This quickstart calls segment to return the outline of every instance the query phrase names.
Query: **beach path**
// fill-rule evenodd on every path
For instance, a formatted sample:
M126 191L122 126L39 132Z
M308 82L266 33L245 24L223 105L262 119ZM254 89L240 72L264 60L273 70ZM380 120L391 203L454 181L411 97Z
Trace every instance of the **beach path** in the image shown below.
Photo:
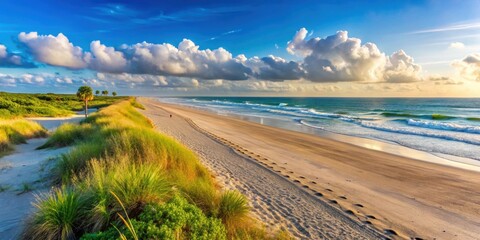
M48 168L53 161L49 160L56 158L61 154L67 152L69 148L52 149L36 150L36 148L44 144L48 138L37 138L28 140L26 144L15 145L15 152L0 158L0 188L3 188L0 192L0 239L17 239L21 231L23 224L28 216L34 209L33 203L36 195L48 192L50 185L46 177L48 172ZM29 118L38 122L48 130L52 131L65 122L70 122L75 123L83 119L83 115L76 115L71 117L53 118Z
M175 113L173 117L152 100L140 99L147 109L141 112L151 119L159 131L173 137L194 151L200 156L203 163L215 174L218 181L228 189L236 189L249 197L253 212L258 218L272 227L284 226L296 237L302 239L375 239L381 236L364 224L353 221L343 212L338 210L314 196L313 192L306 190L264 166L214 139L197 129L194 124L187 119L181 118Z

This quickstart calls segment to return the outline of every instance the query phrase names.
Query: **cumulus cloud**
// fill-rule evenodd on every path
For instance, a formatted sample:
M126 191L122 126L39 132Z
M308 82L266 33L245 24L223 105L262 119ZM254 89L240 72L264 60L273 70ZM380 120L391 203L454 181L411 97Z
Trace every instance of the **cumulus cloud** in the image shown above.
M19 55L11 53L7 51L7 47L4 45L0 44L0 67L11 67L28 68L32 68L36 67L34 64L27 60L23 57Z
M480 81L480 54L478 53L474 53L467 56L463 59L461 60L457 60L452 63L452 66L455 67L460 74L462 76L466 79Z
M168 75L182 77L189 77L205 79L246 80L251 73L250 69L245 66L239 58L233 58L231 53L222 48L214 49L199 50L199 46L195 45L191 40L185 39L176 47L167 43L162 44L140 43L130 46L126 46L122 49L128 57L130 62L130 69L126 72L140 74Z
M287 44L287 52L300 56L304 58L302 66L305 71L305 78L312 81L319 82L355 81L368 82L409 82L421 80L420 75L421 67L413 62L413 58L409 56L402 50L396 52L389 56L379 50L375 44L371 43L362 44L361 40L357 38L350 38L347 31L340 31L333 35L323 38L314 38L306 40L308 32L305 28L301 28L295 35L291 41Z
M64 67L74 69L80 69L85 68L90 60L91 56L89 53L84 53L82 48L73 45L66 36L61 33L56 36L50 35L39 35L35 32L27 33L23 32L18 35L19 41L24 44L37 61L51 65Z
M301 57L301 61L290 61L274 56L248 58L243 55L234 56L224 48L212 49L202 49L191 40L185 39L175 46L168 43L158 44L144 42L131 45L123 45L117 48L107 46L98 41L91 42L89 51L85 51L71 43L67 37L62 34L56 36L48 35L39 35L35 32L19 34L19 41L24 44L36 60L50 65L64 67L72 69L89 69L104 73L149 75L184 78L193 78L199 81L220 79L225 80L246 80L251 79L273 81L299 80L304 79L315 82L335 82L346 81L369 82L412 82L421 80L421 67L415 63L412 57L400 50L389 56L379 50L374 43L362 43L360 39L349 37L347 31L340 31L333 35L325 38L314 38L307 40L310 35L306 29L302 27L288 44L287 51Z
M151 88L193 88L198 87L200 83L197 79L193 78L178 77L172 76L164 76L144 74L133 74L123 73L119 74L101 73L97 73L97 78L102 81L114 83L117 87L122 88L140 87Z
M300 63L293 61L288 61L282 58L271 55L270 56L261 58L255 57L248 59L245 58L246 65L252 69L254 78L262 80L278 81L291 80L296 80L300 79L304 76L304 72L302 68Z
M48 35L39 35L35 32L31 33L20 33L19 41L24 44L36 60L50 65L76 69L82 69L87 68L101 72L117 73L147 74L186 77L191 77L205 79L246 80L251 73L250 69L243 65L239 59L233 58L232 54L223 48L202 50L190 40L185 39L176 47L168 43L160 44L155 44L144 42L129 46L125 45L118 49L106 46L97 41L90 42L90 52L85 52L79 47L74 45L61 33L56 36Z

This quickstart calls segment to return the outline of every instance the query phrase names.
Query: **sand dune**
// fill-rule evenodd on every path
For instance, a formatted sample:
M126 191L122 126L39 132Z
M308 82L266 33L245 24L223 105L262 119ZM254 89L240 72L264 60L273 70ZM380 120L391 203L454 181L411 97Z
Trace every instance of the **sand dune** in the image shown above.
M27 217L34 209L32 204L35 200L35 195L48 192L49 188L48 180L46 179L49 167L52 162L48 160L54 158L61 154L67 152L70 148L35 150L47 141L47 138L28 139L27 143L15 146L15 151L11 154L0 158L0 187L4 189L0 193L0 239L16 239L21 230L23 224ZM38 122L51 132L65 122L78 122L84 117L81 115L76 115L71 117L51 118L29 118Z
M358 239L360 235L366 238L377 238L365 227L372 227L393 238L460 239L478 239L480 235L480 174L476 172L410 159L306 134L279 129L183 107L160 103L143 99L143 103L148 107L144 113L154 121L158 129L176 138L199 153L207 164L228 187L240 189L251 198L255 212L261 219L273 225L280 223L286 226L299 238ZM163 109L173 114L172 120Z

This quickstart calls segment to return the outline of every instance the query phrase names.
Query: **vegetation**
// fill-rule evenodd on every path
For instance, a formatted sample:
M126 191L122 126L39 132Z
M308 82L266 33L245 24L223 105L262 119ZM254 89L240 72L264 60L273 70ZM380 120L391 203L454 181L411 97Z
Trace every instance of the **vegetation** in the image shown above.
M88 101L93 100L94 96L93 95L93 91L91 87L87 86L81 86L78 90L76 94L76 95L84 104L85 118L88 117Z
M39 124L35 122L22 119L0 119L0 157L13 149L13 145L16 144L26 143L26 140L30 138L41 137L45 137L47 134L46 130Z
M83 110L83 102L74 95L70 94L23 94L0 92L0 119L9 119L21 117L49 117L68 116L74 114L74 111L79 111ZM125 97L96 97L93 101L89 101L90 108L99 108L107 106L121 99L125 99Z
M112 96L115 96L113 97L117 96L117 94L114 90L114 92L112 92Z
M283 233L272 235L265 232L248 214L248 205L245 197L236 192L228 192L222 193L207 170L200 163L195 154L171 138L156 132L152 127L151 122L136 110L134 106L141 107L133 98L107 107L89 117L79 125L66 125L59 128L53 135L44 147L57 147L67 145L74 145L74 149L59 160L53 170L52 177L59 186L52 194L39 198L36 212L25 230L24 239L67 239L83 237L83 239L238 239L288 239L289 235Z

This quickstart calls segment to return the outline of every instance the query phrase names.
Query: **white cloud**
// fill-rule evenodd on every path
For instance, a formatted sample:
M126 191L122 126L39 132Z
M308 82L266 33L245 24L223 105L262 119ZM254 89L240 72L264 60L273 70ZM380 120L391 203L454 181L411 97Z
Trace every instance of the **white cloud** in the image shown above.
M450 42L449 48L457 49L461 49L465 48L465 44L461 42L452 42L451 44Z
M303 57L301 61L290 61L274 56L248 58L243 55L234 56L223 48L202 50L193 41L185 39L176 47L168 43L158 44L144 42L131 45L123 45L118 49L104 45L99 41L91 42L89 52L84 51L79 47L74 45L61 33L56 36L48 35L39 35L35 32L19 34L19 39L27 48L36 60L50 65L64 67L72 69L90 69L102 73L130 74L185 78L193 78L197 81L214 80L218 79L227 80L246 80L251 79L272 81L277 82L281 81L306 79L315 82L338 82L342 81L373 82L412 82L421 80L421 67L414 63L414 59L401 50L396 52L389 56L379 50L375 44L371 43L362 44L361 40L357 38L349 38L347 31L339 31L334 35L323 38L314 38L307 40L309 35L306 29L302 28L295 35L292 41L288 43L287 52ZM147 81L157 86L163 85L161 80L152 78ZM134 81L128 81L132 84L139 85Z
M90 52L85 52L79 47L74 45L61 33L56 36L48 35L39 35L35 32L30 33L20 33L19 39L28 49L32 53L36 60L50 65L76 69L87 68L101 72L119 73L145 74L212 79L246 80L250 73L250 69L244 66L239 59L233 58L231 53L222 48L201 50L191 40L185 39L176 47L168 43L160 44L155 44L144 42L129 46L124 44L120 49L105 46L98 41L93 41L90 45Z
M297 32L292 40L288 43L287 52L300 56L304 58L302 66L305 71L305 78L312 81L319 82L355 81L364 82L409 82L421 80L420 74L421 68L419 65L415 64L413 58L407 55L404 51L400 50L389 56L379 50L377 46L373 43L366 43L362 45L361 39L355 38L350 38L347 31L340 31L333 35L323 38L315 38L306 40L308 32L304 27Z
M468 80L473 80L480 81L480 54L478 53L474 53L467 56L463 59L461 60L457 60L452 63L452 66L459 72L461 76Z
M124 56L122 52L117 51L112 47L108 47L100 43L100 41L92 41L90 45L91 53L92 51L93 58L90 63L90 68L103 72L120 72L125 69L127 65L127 61Z
M6 58L7 56L6 46L2 45L0 45L0 59Z
M35 32L27 33L23 32L18 35L19 41L27 46L29 51L37 61L56 66L60 66L75 69L85 68L90 60L91 56L89 53L84 53L82 48L73 45L66 36L61 33L56 36L50 35L39 35Z

